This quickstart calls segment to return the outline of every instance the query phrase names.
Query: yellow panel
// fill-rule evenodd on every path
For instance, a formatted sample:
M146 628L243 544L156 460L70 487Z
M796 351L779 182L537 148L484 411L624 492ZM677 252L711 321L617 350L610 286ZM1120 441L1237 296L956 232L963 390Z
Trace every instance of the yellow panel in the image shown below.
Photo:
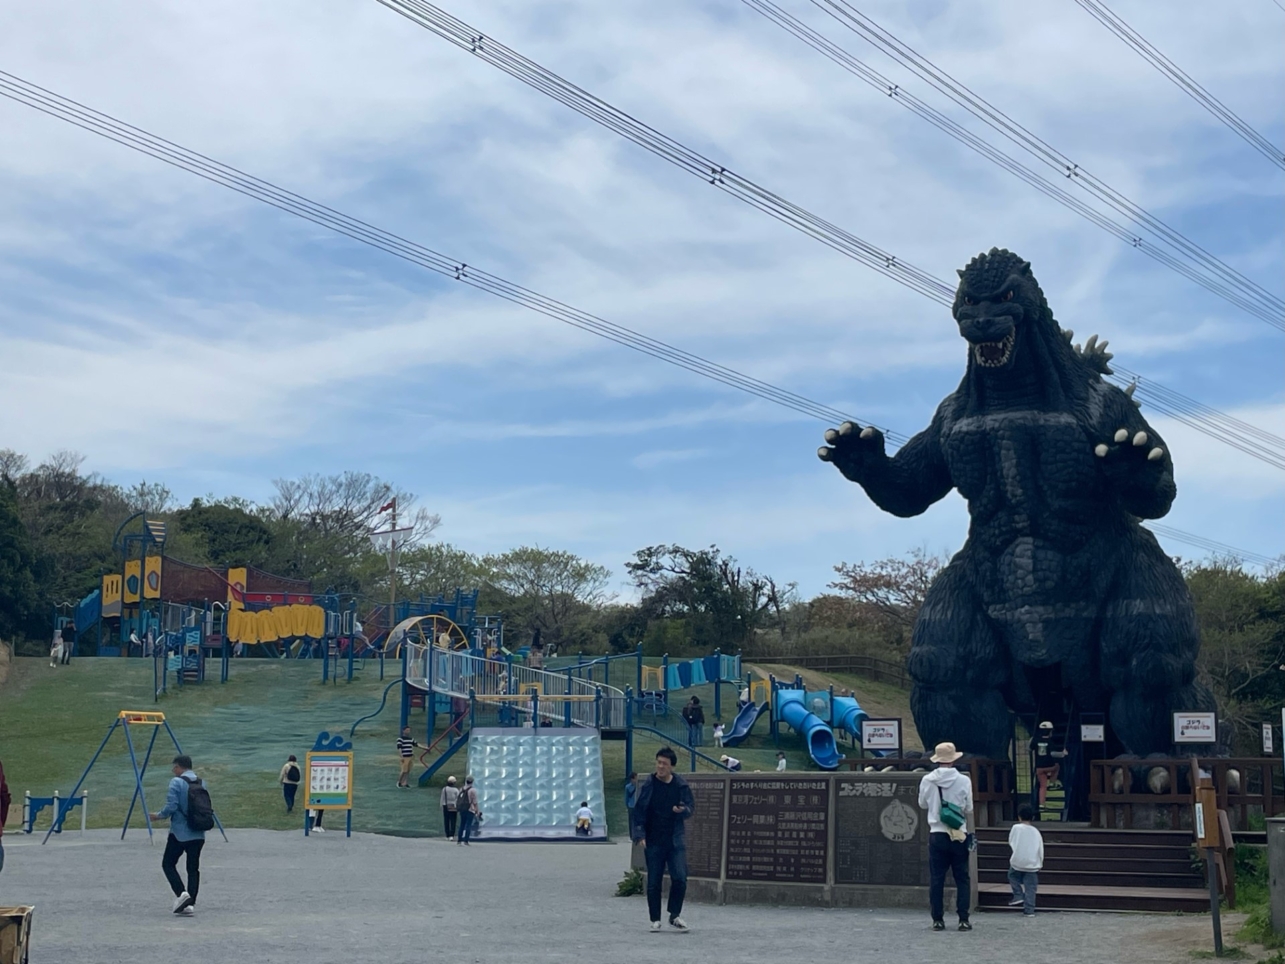
M287 605L283 605L272 608L272 618L279 638L284 639L290 638L296 635L293 631L291 607Z
M138 603L140 599L142 577L140 560L135 559L126 561L124 565L123 594L123 600L125 604Z
M118 713L118 718L131 725L162 725L166 718L162 712L152 711L133 711L123 710Z
M277 641L278 636L275 619L271 610L265 610L257 613L255 618L259 641L264 643Z
M245 592L248 579L248 573L245 567L227 569L226 579L228 583L228 593L227 602L230 609L243 609L244 603L241 594Z
M642 667L641 686L642 690L664 690L662 674L662 667L645 665Z
M308 606L301 604L295 604L290 607L290 611L292 628L292 634L297 637L303 637L308 635Z
M120 574L109 574L102 577L101 602L101 616L106 617L120 617L122 608L122 578Z
M162 558L158 556L149 556L144 561L143 584L143 597L149 599L159 599L161 594L161 576Z
M321 606L314 605L305 607L308 615L307 635L316 639L321 639L325 634L325 611Z

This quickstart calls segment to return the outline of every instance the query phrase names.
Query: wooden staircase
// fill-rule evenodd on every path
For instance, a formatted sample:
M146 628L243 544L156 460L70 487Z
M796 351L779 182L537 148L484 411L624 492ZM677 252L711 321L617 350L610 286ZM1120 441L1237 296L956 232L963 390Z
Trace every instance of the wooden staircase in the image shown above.
M1201 870L1191 862L1192 834L1188 831L1112 830L1046 822L1037 824L1044 839L1045 861L1039 876L1037 909L1109 911L1200 912L1209 910L1208 892ZM1009 863L1008 826L978 829L978 907L987 910L1006 910L1012 892L1006 877Z

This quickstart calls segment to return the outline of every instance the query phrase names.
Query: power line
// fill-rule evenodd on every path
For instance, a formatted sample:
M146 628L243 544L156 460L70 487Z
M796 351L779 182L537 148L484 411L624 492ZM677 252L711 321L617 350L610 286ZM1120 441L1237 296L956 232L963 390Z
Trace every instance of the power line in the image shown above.
M742 0L745 4L890 99L902 105L953 138L1127 244L1251 314L1285 331L1285 302L1273 301L1273 296L1244 279L1211 255L1193 256L1194 243L1176 244L1163 233L1156 234L1165 246L1159 246L1139 234L1133 209L1142 210L1121 197L1130 207L1126 215L1131 223L1118 222L1010 155L993 146L874 69L770 0ZM1054 165L1059 181L1077 179L1064 176L1064 165Z
M1153 521L1148 521L1143 524L1155 533L1169 539L1200 548L1215 555L1235 558L1263 567L1273 567L1279 565L1282 560L1236 548L1220 542L1191 534Z
M809 0L850 31L861 37L1027 153L1152 235L1183 258L1201 266L1207 278L1223 287L1200 281L1206 288L1278 329L1285 330L1285 301L1257 284L1048 144L869 18L846 0ZM1151 245L1144 249L1141 238L1136 246L1150 254L1158 249Z
M442 275L657 359L830 424L860 420L839 410L754 378L552 299L313 201L31 83L0 70L0 95L141 153ZM1161 527L1170 538L1213 548L1218 553L1271 564L1275 560L1167 527ZM881 428L889 442L905 444L907 435Z
M660 132L516 52L424 0L378 0L406 18L662 158L845 255L868 266L946 307L952 306L956 288L789 201ZM1201 404L1185 398L1187 422L1212 437L1285 470L1285 440L1278 454L1260 452L1260 443L1241 439L1227 424L1213 425L1199 415ZM1180 413L1179 394L1162 395L1153 381L1137 389L1162 414Z
M1240 117L1181 69L1099 0L1075 0L1076 3L1150 63L1199 104L1277 166L1285 170L1285 153Z

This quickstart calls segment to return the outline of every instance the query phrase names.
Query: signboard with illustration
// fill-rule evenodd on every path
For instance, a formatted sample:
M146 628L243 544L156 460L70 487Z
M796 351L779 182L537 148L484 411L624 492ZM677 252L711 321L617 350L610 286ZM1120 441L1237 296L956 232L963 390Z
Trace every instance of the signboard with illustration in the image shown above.
M1217 718L1214 712L1173 713L1173 741L1177 744L1211 744L1217 741Z

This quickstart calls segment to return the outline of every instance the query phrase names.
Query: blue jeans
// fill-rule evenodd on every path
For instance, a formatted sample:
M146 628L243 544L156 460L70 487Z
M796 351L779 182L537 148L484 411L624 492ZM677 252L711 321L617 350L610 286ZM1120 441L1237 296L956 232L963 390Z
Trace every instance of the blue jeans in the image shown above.
M1038 882L1038 872L1031 872L1021 871L1010 867L1007 876L1011 886L1014 900L1021 899L1023 903L1023 913L1028 914L1033 914L1035 910L1037 886Z
M698 746L702 745L703 735L703 724L698 724L688 723L688 741L690 746Z
M655 844L649 842L645 848L645 857L648 874L646 893L651 921L659 921L661 917L661 897L664 872L668 869L671 885L667 903L668 916L672 919L681 914L687 883L687 868L685 847L676 847L670 842Z
M475 815L469 810L459 812L459 821L458 842L465 844L469 843L470 838L475 820Z
M970 893L969 854L967 842L952 841L948 834L943 832L930 832L929 837L929 870L930 874L929 895L931 917L935 921L944 919L944 886L947 869L952 872L957 891L956 910L960 922L969 920Z

